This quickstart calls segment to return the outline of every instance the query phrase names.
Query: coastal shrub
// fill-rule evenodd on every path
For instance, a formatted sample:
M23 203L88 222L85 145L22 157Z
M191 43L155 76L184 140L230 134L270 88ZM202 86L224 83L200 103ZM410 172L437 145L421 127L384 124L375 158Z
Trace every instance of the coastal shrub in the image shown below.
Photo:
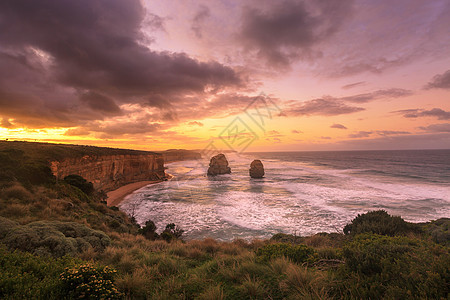
M40 257L19 251L11 252L0 246L0 299L65 299L67 294L63 293L61 281L59 279L59 275L63 272L66 267L71 267L82 262L81 260L69 257L65 257L56 259L51 257L44 260Z
M138 230L139 233L143 235L146 239L151 240L155 240L159 238L159 236L156 232L157 227L156 226L154 222L150 220L148 220L143 227Z
M77 175L69 175L64 178L64 182L65 182L70 185L77 187L87 195L91 195L94 191L94 189L93 184L85 179L81 176Z
M74 255L86 250L91 247L98 251L101 251L112 242L105 233L88 228L84 225L72 222L60 222L40 221L21 226L22 225L13 226L9 223L3 221L2 224L4 223L10 227L7 233L3 234L2 242L11 249L16 249L33 253L38 255L60 257L66 255Z
M450 246L450 218L440 218L442 219L435 220L428 223L423 224L423 230L429 235L430 235L434 242L438 243L443 245Z
M317 254L315 250L305 245L295 245L283 243L276 243L272 244L269 244L262 247L257 250L256 253L257 256L264 261L268 261L275 258L281 257L285 257L296 263L303 263L309 260L314 260Z
M161 234L161 238L168 242L169 242L175 239L180 239L182 235L184 232L184 230L180 228L173 223L169 223L171 224L167 224L164 230Z
M419 228L416 224L405 222L401 217L397 216L393 216L389 215L386 211L382 210L372 211L359 215L343 228L344 233L347 234L354 235L362 233L372 233L376 234L392 236L397 235L402 235L413 232L418 232Z
M90 264L85 264L71 268L67 268L61 273L60 278L63 284L63 291L69 298L86 299L121 299L122 295L115 286L114 281L117 271L108 267L96 267Z
M341 283L339 295L345 295L362 299L437 299L446 298L450 292L448 284L450 276L450 271L448 267L450 259L449 248L445 248L434 243L400 236L393 237L370 234L363 234L355 237L353 241L344 246L343 253L345 264L340 271L340 277L344 279Z

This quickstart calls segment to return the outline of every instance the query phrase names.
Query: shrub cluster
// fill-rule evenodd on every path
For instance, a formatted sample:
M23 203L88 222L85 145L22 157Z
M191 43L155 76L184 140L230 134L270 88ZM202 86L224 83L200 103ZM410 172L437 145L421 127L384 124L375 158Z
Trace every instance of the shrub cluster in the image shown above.
M448 267L450 259L449 250L432 242L399 236L393 237L370 234L363 234L358 236L351 242L344 246L343 253L346 264L340 271L339 276L343 278L340 295L344 294L361 299L443 299L448 297L450 291L448 283L450 278L450 271Z
M150 220L148 220L145 224L138 232L143 235L146 239L151 240L163 239L167 242L171 242L172 240L176 240L181 238L181 237L184 232L184 230L180 228L173 223L167 224L165 228L161 234L159 236L156 232L157 228L154 222Z
M64 178L64 182L78 188L87 195L90 195L95 191L92 183L88 181L81 176L77 175L69 175Z
M285 257L297 263L303 263L307 261L312 261L318 256L315 250L307 246L302 244L298 245L294 245L285 243L274 243L263 246L256 251L256 255L264 261L268 261L275 258L281 257Z
M81 224L72 222L44 221L33 222L26 225L20 225L5 218L0 217L0 241L10 249L16 249L40 255L47 256L61 257L65 255L74 255L93 247L96 251L103 251L111 242L110 238L103 232L94 230Z
M348 224L344 227L343 232L347 234L355 235L363 233L372 233L376 234L392 236L397 235L402 235L413 232L418 232L419 228L416 224L405 222L401 217L397 216L393 216L389 215L386 211L382 210L366 212L365 214L359 215Z

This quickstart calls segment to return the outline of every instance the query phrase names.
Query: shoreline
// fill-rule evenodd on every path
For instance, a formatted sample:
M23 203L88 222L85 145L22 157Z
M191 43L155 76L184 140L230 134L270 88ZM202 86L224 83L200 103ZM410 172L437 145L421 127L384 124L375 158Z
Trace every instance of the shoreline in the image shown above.
M140 181L132 183L127 184L118 188L107 193L108 198L107 199L107 205L110 206L116 206L120 204L124 199L127 196L131 194L135 191L148 185L163 182L166 180L149 180L147 181ZM166 174L166 178L169 180L173 178L174 177L170 174Z

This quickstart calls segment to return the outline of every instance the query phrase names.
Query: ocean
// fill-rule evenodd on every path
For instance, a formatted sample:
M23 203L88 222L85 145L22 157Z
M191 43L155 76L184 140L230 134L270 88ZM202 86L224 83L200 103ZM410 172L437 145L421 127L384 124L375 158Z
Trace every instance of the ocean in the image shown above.
M174 223L185 230L184 239L201 239L209 237L224 241L236 239L266 239L277 233L286 233L304 236L322 232L342 232L342 227L359 214L372 210L384 209L389 213L413 222L424 222L443 217L450 217L450 150L404 150L398 151L347 151L325 152L273 152L236 154L232 153L226 154L233 174L211 177L206 176L209 159L176 162L167 164L167 172L175 176L172 180L147 186L126 197L119 207L132 216L142 225L149 219L153 221L161 232L167 223ZM250 179L248 169L253 159L259 159L264 163L266 176L262 179Z

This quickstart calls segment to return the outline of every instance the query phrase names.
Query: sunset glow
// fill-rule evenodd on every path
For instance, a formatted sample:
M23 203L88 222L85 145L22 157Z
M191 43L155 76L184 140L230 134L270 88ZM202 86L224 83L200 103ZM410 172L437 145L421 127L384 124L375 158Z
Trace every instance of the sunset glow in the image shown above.
M162 150L172 148L203 149L213 140L217 148L241 151L223 142L224 130L238 118L255 136L245 151L271 151L450 148L450 5L448 1L340 1L336 3L308 1L199 1L116 1L101 8L88 1L81 6L77 1L12 2L6 1L0 4L0 25L9 27L7 33L0 36L0 139L82 144L151 150ZM260 94L279 109L266 119L263 128L250 120L247 108Z

